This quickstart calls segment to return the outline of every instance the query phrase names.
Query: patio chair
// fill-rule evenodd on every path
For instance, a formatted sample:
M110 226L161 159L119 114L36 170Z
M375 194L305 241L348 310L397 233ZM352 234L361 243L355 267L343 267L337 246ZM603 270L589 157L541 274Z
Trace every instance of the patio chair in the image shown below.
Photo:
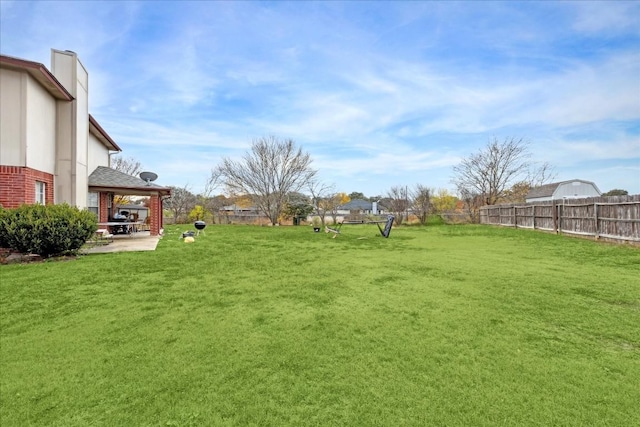
M109 233L109 229L99 229L95 231L96 244L108 244L112 242L113 242L113 234Z

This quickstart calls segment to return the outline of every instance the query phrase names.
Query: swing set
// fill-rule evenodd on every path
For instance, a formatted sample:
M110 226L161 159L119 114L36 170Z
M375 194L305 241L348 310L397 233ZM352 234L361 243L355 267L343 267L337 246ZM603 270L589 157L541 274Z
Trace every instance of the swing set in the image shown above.
M341 227L346 224L376 224L380 232L383 237L388 238L395 218L393 215L388 215L387 219L383 221L344 221L339 223L334 227L325 226L325 233L334 233L333 238L336 238L338 234L341 234ZM385 224L383 228L380 224Z

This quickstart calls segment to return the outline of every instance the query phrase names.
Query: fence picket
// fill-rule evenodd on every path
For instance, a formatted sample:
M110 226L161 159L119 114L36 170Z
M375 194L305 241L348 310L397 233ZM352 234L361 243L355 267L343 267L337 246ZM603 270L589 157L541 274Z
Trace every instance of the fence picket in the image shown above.
M480 211L480 222L484 224L508 226L587 236L592 236L597 239L601 237L621 241L640 242L640 194L631 196L621 196L563 200L561 204L556 201L537 202L526 204L507 204L482 207Z

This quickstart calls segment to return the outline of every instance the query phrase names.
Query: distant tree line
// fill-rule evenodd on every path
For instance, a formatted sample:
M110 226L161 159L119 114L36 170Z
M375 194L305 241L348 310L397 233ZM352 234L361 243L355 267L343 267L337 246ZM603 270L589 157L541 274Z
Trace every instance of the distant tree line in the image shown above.
M203 194L194 195L188 187L171 187L173 195L163 204L175 223L203 220L213 223L222 221L223 207L253 208L275 225L285 220L293 220L294 224L310 215L317 216L323 225L329 220L336 222L340 207L352 200L363 200L376 203L394 215L398 225L410 220L425 225L430 215L456 215L469 222L479 222L479 207L503 203L522 203L531 188L547 183L555 178L554 169L547 163L532 162L528 141L516 138L492 139L478 151L464 158L453 169L452 183L456 186L457 196L444 189L435 189L421 183L412 186L402 185L391 186L384 194L369 196L357 191L347 193L336 191L335 184L321 181L312 167L312 158L291 140L270 136L254 140L250 150L239 160L224 158L212 169ZM614 189L603 195L627 195L625 190Z

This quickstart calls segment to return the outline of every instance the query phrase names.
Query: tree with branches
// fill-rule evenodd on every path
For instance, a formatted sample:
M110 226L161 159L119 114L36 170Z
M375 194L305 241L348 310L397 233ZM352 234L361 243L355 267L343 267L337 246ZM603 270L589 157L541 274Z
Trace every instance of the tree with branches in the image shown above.
M298 192L289 193L283 209L283 218L292 219L294 225L299 225L301 219L305 219L313 212L314 208L309 197L308 196Z
M126 158L120 155L116 155L111 160L110 166L113 169L131 176L138 176L143 170L142 163L132 157ZM126 204L131 203L131 198L127 196L115 195L113 198L113 204L114 212L116 212L118 207Z
M178 187L170 186L171 192L171 196L164 201L164 207L173 213L174 224L181 223L187 220L189 212L196 206L197 201L197 197L190 191L188 186Z
M428 217L431 211L431 198L432 190L429 188L421 184L417 184L414 188L411 193L412 205L411 205L413 212L417 217L421 225L425 225L427 223Z
M322 207L325 211L330 214L334 225L337 223L338 213L339 208L347 203L351 200L349 195L343 192L336 192L331 194L327 197L321 201Z
M409 197L408 188L405 186L393 186L387 193L386 202L390 211L395 217L396 222L399 226L406 219L408 210L411 204Z
M308 189L311 195L311 202L313 206L315 214L320 218L321 224L324 228L327 213L331 211L331 205L328 201L334 193L334 186L315 179L308 183Z
M475 205L493 205L498 203L508 196L508 190L518 183L526 182L531 186L540 185L553 178L553 171L547 162L539 166L530 160L529 143L522 139L508 138L503 141L494 138L483 148L468 157L462 159L461 163L453 168L454 174L453 182L456 186L463 200L470 201Z
M216 169L227 189L234 195L242 194L249 195L258 209L267 216L272 225L276 225L285 205L289 193L298 191L309 183L315 176L317 171L311 168L311 159L309 154L296 147L295 143L291 139L283 140L270 136L254 140L250 152L246 153L239 162L225 157Z
M216 224L216 216L220 221L220 210L227 202L226 197L219 195L214 195L215 191L220 189L222 181L219 171L214 168L210 171L210 175L205 185L203 193L199 195L203 208L211 217L212 222Z
M134 176L138 176L143 170L141 162L137 160L132 157L126 158L119 155L115 155L111 160L111 168L128 175Z

